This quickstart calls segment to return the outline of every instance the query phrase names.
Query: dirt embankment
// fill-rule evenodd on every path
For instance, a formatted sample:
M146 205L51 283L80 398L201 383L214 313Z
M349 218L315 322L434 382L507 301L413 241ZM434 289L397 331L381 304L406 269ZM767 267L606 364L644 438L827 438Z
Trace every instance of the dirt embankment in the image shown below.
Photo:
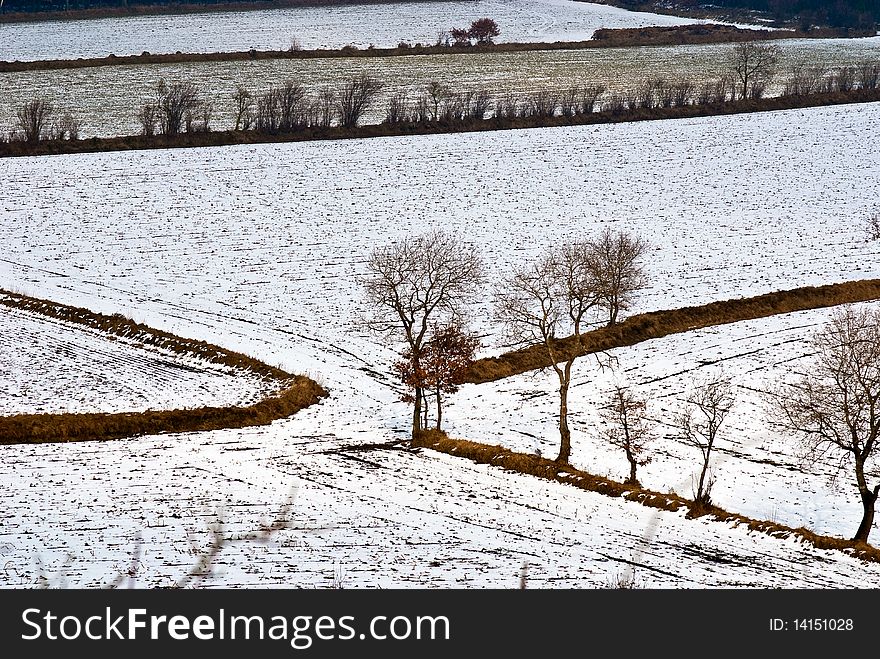
M815 287L811 286L744 298L713 302L705 305L650 312L634 315L615 325L598 329L584 334L579 339L572 337L560 339L556 347L557 352L565 359L569 356L578 356L636 344L643 341L686 331L780 314L857 302L880 299L880 279L867 279ZM546 348L542 345L534 345L527 348L476 361L467 372L466 382L476 384L489 382L549 366Z
M430 431L423 434L413 445L468 459L480 464L487 464L512 471L566 484L584 490L640 503L646 506L671 511L686 510L689 518L703 517L730 524L746 526L749 530L763 533L778 538L792 538L809 543L817 548L838 550L865 561L880 562L880 550L868 544L814 533L804 528L793 528L770 521L759 520L726 511L714 505L702 505L674 494L657 492L587 473L545 458L515 452L500 446L449 438L442 432Z
M206 342L183 338L133 321L120 315L106 315L79 308L17 294L0 289L0 305L25 310L69 322L76 323L114 335L136 340L143 343L259 375L278 384L279 391L250 406L204 407L188 409L123 413L29 414L0 416L0 444L36 443L105 440L149 434L198 431L265 425L288 416L330 395L321 385L304 376L291 374L250 357Z
M694 24L689 25L631 28L597 29L592 39L608 47L702 44L815 38L819 39L836 38L867 37L874 36L875 31L851 28L815 28L808 30L790 29L770 30L752 29L720 24Z

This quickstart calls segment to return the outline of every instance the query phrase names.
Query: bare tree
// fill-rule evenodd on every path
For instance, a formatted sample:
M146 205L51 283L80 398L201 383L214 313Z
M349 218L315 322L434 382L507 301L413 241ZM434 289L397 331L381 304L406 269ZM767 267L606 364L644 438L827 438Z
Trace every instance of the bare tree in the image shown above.
M820 90L821 83L825 73L821 69L814 67L808 67L801 64L797 64L791 68L783 87L783 95L800 96L816 93Z
M255 126L256 130L263 132L274 132L280 129L280 101L278 91L276 87L272 86L270 88L259 95L256 103Z
M439 108L449 94L449 90L438 81L432 81L427 84L426 89L427 95L430 100L432 113L431 118L432 121L437 121L439 118Z
M599 98L605 91L605 87L601 85L595 85L591 86L586 86L581 89L579 106L578 110L580 114L590 114L594 112Z
M652 459L647 454L648 445L653 438L648 423L646 400L640 398L630 389L617 384L600 413L605 425L601 430L601 436L611 445L624 451L630 466L630 473L625 483L640 487L637 477L637 467L648 464Z
M616 231L606 228L598 237L589 242L588 257L588 266L598 294L598 304L607 314L609 327L617 322L620 312L628 310L632 304L635 293L645 287L648 281L643 262L650 245L639 237L623 231Z
M306 93L304 88L301 84L288 80L276 89L277 94L279 118L278 129L286 131L290 131L302 126L305 121L305 105Z
M381 81L363 74L359 77L350 80L344 84L337 99L337 106L340 126L347 127L357 127L365 112L374 101L382 87Z
M838 458L831 479L848 469L856 482L863 508L862 519L853 540L867 543L873 523L880 483L871 487L867 477L876 473L872 467L877 455L877 448L880 437L880 310L847 306L833 314L826 326L814 334L811 344L816 353L807 371L793 382L783 383L770 394L770 417L782 430L795 433L800 439L801 459L810 466L826 456Z
M213 115L213 104L201 102L186 112L184 123L187 132L198 132L205 133L210 132L210 126Z
M729 75L723 75L717 80L704 82L696 96L696 103L700 105L723 103L729 100L735 100L736 92L734 81Z
M330 89L322 89L318 94L316 103L317 115L316 125L323 128L329 128L332 124L334 118L336 114L336 101L334 91Z
M529 97L530 111L531 116L542 117L551 117L555 116L558 103L556 95L552 92L547 90L540 90L531 93Z
M150 137L156 134L158 119L157 115L158 113L156 105L151 103L149 103L142 106L141 110L138 115L138 120L141 125L141 134L144 136Z
M237 131L242 130L249 130L253 121L254 102L251 93L241 84L233 94L233 98L235 105L235 122L233 130Z
M53 108L51 104L44 98L38 98L30 101L19 107L17 111L17 116L18 124L26 142L37 142L42 139L46 130L48 119L52 112Z
M496 318L503 324L505 335L514 346L541 345L546 353L548 363L558 377L560 401L559 416L560 450L556 461L566 465L569 461L571 449L571 435L568 423L568 395L573 365L581 349L567 349L561 339L571 336L578 345L583 331L587 325L587 313L600 302L589 264L589 246L583 241L567 243L548 251L538 260L515 267L510 277L499 285L495 293Z
M400 336L405 342L416 370L421 367L427 334L433 322L461 324L466 315L468 305L477 294L484 278L482 261L476 247L442 231L435 231L424 235L410 236L389 245L374 249L368 257L364 274L357 279L364 292L367 305L365 322L369 328L382 334ZM416 386L414 394L413 439L417 439L422 429L421 409L423 396L421 386Z
M709 505L711 501L711 491L714 481L710 472L712 453L716 446L721 426L734 405L734 396L731 382L722 374L716 374L701 383L694 383L691 391L685 401L685 407L676 419L676 425L681 432L685 443L700 450L702 457L701 468L696 489L694 493L694 501L700 505Z
M560 93L559 102L561 115L565 117L572 117L577 113L578 107L578 97L580 91L578 87L571 87Z
M508 93L504 96L496 99L495 103L494 116L497 120L508 119L512 119L518 116L519 112L519 100L513 95Z
M162 134L171 136L180 134L184 129L187 116L192 117L197 110L201 103L196 86L192 82L175 83L169 86L163 78L157 86L156 95L156 107L159 129Z
M54 122L49 132L49 138L53 140L62 140L66 139L75 141L79 139L81 126L81 122L69 113L65 113L60 119Z
M672 84L672 102L675 107L682 107L687 105L690 103L695 91L696 87L693 82L686 80L680 80Z
M867 90L876 90L880 84L880 63L862 62L858 68L858 85L860 89Z
M762 92L775 76L779 60L779 48L774 45L751 42L740 42L733 47L730 59L730 70L733 78L736 83L737 95L740 99L754 98L758 89Z
M409 103L406 90L401 90L389 98L385 116L384 123L389 124L399 124L404 123L409 120L410 116L409 109Z

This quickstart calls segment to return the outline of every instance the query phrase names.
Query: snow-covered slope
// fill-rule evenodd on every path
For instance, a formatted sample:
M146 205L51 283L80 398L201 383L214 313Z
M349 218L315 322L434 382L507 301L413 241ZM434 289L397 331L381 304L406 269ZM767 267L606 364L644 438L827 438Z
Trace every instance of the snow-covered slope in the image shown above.
M289 8L257 11L105 18L93 20L0 24L0 61L66 59L136 54L146 51L156 53L262 50L287 50L295 42L302 48L340 48L347 45L362 47L395 47L400 42L435 44L439 32L470 25L475 18L492 17L500 27L499 42L551 42L589 39L597 28L623 28L688 24L704 21L648 13L632 12L609 6L565 0L479 0L471 1L410 2Z
M561 237L589 235L606 226L636 231L655 246L648 264L651 282L635 311L682 306L806 285L880 276L880 246L864 238L863 222L880 192L873 151L868 146L880 104L692 120L475 134L5 160L5 187L0 202L0 285L30 294L107 313L120 312L152 326L247 353L288 370L317 376L332 394L323 402L265 428L134 439L98 444L1 447L3 582L7 585L33 584L42 565L53 583L96 586L111 579L142 551L138 585L169 585L193 563L189 532L204 546L206 524L221 510L233 533L255 530L296 490L291 527L266 544L235 543L221 557L222 567L206 586L327 586L342 578L344 587L516 587L525 562L533 587L603 587L633 566L643 585L674 587L877 587L880 567L798 543L655 510L426 451L346 448L404 440L409 415L387 370L399 347L369 336L356 322L360 296L355 280L370 249L411 233L442 227L480 245L493 281ZM717 500L732 510L849 538L858 509L846 480L829 490L824 466L816 474L794 468L789 447L764 424L754 399L744 393L718 471ZM619 351L626 379L650 392L658 419L667 419L695 367L723 358L748 390L805 354L802 341L825 317L819 311L671 337ZM554 449L553 395L545 381L523 378L463 389L447 410L452 435L548 453ZM595 395L609 385L583 360L576 393L575 464L620 478L622 458L598 445L589 430ZM643 473L646 485L687 495L696 458L665 431L661 456ZM500 351L488 291L473 313L489 354Z

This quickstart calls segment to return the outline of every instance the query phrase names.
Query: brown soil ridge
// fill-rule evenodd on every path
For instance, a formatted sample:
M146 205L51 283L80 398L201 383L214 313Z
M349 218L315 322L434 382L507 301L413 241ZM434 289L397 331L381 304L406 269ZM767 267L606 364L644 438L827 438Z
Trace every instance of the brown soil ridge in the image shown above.
M253 373L277 382L280 387L279 391L252 405L246 406L207 407L159 411L107 413L20 414L0 417L0 444L11 444L107 440L141 435L227 429L270 424L277 419L286 418L330 395L326 389L308 377L291 374L248 356L202 341L184 338L137 323L119 314L107 315L80 308L18 294L0 289L0 304L7 307L29 311L134 340L154 346Z
M489 445L461 439L453 439L438 431L425 431L412 445L468 459L480 464L487 464L518 473L566 484L576 488L639 503L646 506L669 511L687 510L687 518L705 517L737 526L744 525L750 530L766 534L778 538L793 538L810 544L819 549L840 551L866 562L880 562L880 550L866 543L817 534L803 527L794 528L770 521L757 520L710 505L701 505L672 493L662 493L639 487L622 483L575 469L546 458L515 452L498 445Z
M321 59L434 55L483 54L678 45L696 45L791 39L817 39L867 37L874 36L874 32L836 29L816 29L805 32L786 30L759 30L712 24L634 28L602 28L595 31L591 39L574 41L538 42L511 42L465 45L434 45L401 43L396 47L376 47L360 48L350 45L335 49L315 49L257 50L196 53L152 53L145 51L140 54L122 55L110 54L104 57L24 61L0 61L0 73L103 67L107 66L293 59Z
M56 140L0 142L0 158L155 149L187 148L365 138L463 133L487 131L625 123L643 121L684 119L876 102L880 101L880 89L859 91L820 93L796 96L781 96L664 108L639 108L617 112L605 111L566 116L474 119L450 123L438 122L394 124L381 123L353 127L308 128L289 132L221 131L183 133L175 136L126 136L72 140Z
M562 361L570 356L579 356L637 344L643 341L697 329L799 311L880 299L880 279L866 279L819 286L809 286L750 297L718 301L702 305L655 311L634 315L615 325L601 328L583 334L578 342L573 336L559 339L557 349ZM541 344L475 361L467 373L465 382L475 384L490 382L550 366L545 349Z

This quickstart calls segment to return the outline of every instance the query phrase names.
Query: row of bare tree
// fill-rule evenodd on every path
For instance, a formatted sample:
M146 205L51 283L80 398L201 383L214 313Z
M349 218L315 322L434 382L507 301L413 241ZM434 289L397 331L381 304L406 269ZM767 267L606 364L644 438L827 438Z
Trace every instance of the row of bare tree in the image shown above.
M364 75L345 82L339 90L324 89L313 95L301 84L289 80L255 95L242 85L233 93L235 131L252 130L268 133L288 132L318 127L325 128L335 125L343 127L357 127L383 85L374 78ZM209 132L213 105L203 100L199 91L192 83L176 83L169 85L162 79L157 87L156 100L143 106L138 116L142 135L175 135L185 132Z
M584 333L598 325L615 325L624 310L629 309L636 293L648 284L642 262L650 246L644 240L625 232L606 230L594 238L566 242L514 267L510 277L495 286L495 316L503 324L509 347L541 346L548 364L558 375L560 387L560 462L567 462L570 454L567 394L576 357L589 352ZM471 303L485 282L484 265L476 248L441 231L404 239L373 251L367 262L367 273L360 279L372 315L365 321L370 328L402 337L406 346L403 363L395 368L413 392L409 398L414 404L412 431L415 438L426 427L422 410L426 380L420 375L432 370L425 363L437 359L438 341L442 335L468 337L465 328ZM473 355L477 344L463 340L456 354ZM443 380L442 386L461 383Z
M696 82L684 79L651 78L634 89L607 94L605 86L592 84L575 85L560 91L543 89L524 94L491 94L486 90L454 90L434 80L418 91L401 91L388 98L382 122L390 125L435 123L445 126L486 119L502 121L520 118L573 117L600 111L617 115L634 110L706 105L763 97L777 76L780 55L776 46L747 41L733 47L724 74L714 80ZM346 80L338 89L307 90L302 84L289 80L254 94L242 85L232 94L233 112L231 130L279 133L334 126L356 128L374 108L384 83L366 74ZM214 108L194 83L159 81L152 100L141 107L137 115L141 136L168 135L211 131ZM880 62L864 62L858 65L823 69L802 64L795 65L777 87L779 95L787 96L880 89ZM10 140L36 141L79 138L81 123L68 113L54 121L51 102L39 97L17 108L16 129L9 136Z
M61 140L65 139L76 140L80 138L81 123L69 113L64 114L59 118L52 120L53 106L47 99L39 98L30 101L19 107L16 112L16 118L17 130L10 134L9 140L20 140L32 143L42 140Z
M413 403L412 436L416 442L428 432L427 392L436 397L436 430L441 431L441 394L455 391L462 384L481 342L466 329L469 313L486 283L484 262L477 247L440 230L404 239L373 249L358 280L364 294L367 328L401 342L404 348L393 370L405 387L404 400ZM607 229L595 237L559 243L518 264L493 288L494 318L502 325L506 348L539 350L558 379L560 451L555 461L568 465L571 453L568 395L574 363L581 355L594 355L601 368L614 368L614 360L590 344L589 330L616 324L648 282L645 266L650 244L631 233ZM807 464L836 456L833 468L849 465L863 504L863 517L854 540L868 542L880 483L870 487L880 434L880 311L848 306L835 313L828 325L815 333L810 372L771 387L767 394L769 422L800 439L801 456ZM733 380L721 373L695 384L687 394L673 424L682 443L700 450L700 468L694 479L694 502L701 507L711 505L712 461L723 425L735 403ZM628 483L638 487L637 467L650 462L650 442L656 437L645 400L632 387L618 384L602 404L601 437L624 452L629 464Z

